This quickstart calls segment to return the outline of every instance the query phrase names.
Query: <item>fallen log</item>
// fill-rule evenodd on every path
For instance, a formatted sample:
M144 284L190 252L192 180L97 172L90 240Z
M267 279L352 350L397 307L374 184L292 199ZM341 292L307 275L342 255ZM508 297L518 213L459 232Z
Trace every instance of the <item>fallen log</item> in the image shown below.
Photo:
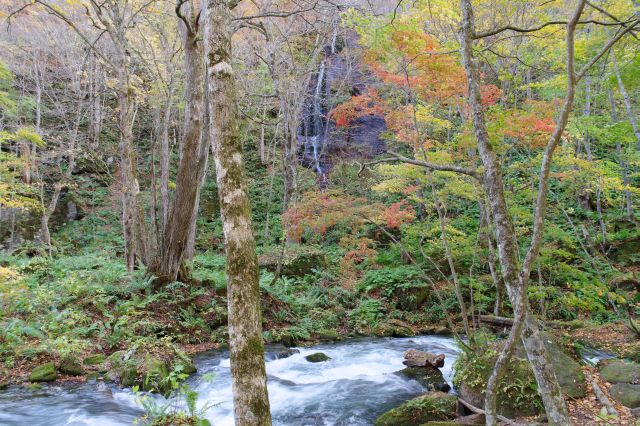
M404 354L405 362L404 360L403 364L410 367L425 367L429 366L439 368L444 366L445 354L438 354L438 355L414 349L408 349Z
M480 321L486 323L501 326L512 326L513 324L513 320L512 318L496 316L492 315L479 315L478 317Z
M481 414L485 415L486 413L484 410L479 408L460 398L458 398L459 403L474 413ZM510 425L516 426L520 426L522 425L512 420L501 415L497 414L496 416L498 420L499 420L505 424Z
M596 381L589 371L585 371L585 374L591 385L594 393L597 399L605 408L608 414L611 415L618 416L619 414L615 408L613 404L605 394L597 383Z

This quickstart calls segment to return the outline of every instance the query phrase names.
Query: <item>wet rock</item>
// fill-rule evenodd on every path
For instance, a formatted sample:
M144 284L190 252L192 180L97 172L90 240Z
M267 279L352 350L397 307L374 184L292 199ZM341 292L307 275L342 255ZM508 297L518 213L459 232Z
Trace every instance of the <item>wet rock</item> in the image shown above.
M106 360L106 356L103 354L94 354L87 357L83 360L83 364L91 366L101 364Z
M313 354L305 356L305 359L310 362L314 363L323 362L330 360L331 358L329 357L325 354L321 352L318 352Z
M287 349L277 352L275 356L276 359L282 359L287 358L295 354L297 354L301 352L297 349L293 348L287 348Z
M442 421L451 420L456 417L457 399L456 395L451 395L441 392L431 392L413 399L381 415L375 422L374 426L411 426L420 425L432 421Z
M448 392L451 388L444 378L442 372L437 368L430 366L428 367L408 367L397 372L397 374L417 381L429 391L435 391Z
M34 382L48 382L55 381L57 377L55 366L53 362L43 364L33 369L29 377L29 381Z
M414 349L408 349L404 354L405 362L404 360L403 364L410 367L424 367L429 366L439 368L444 366L445 354L438 354L438 355Z
M637 418L640 418L640 407L638 407L633 409L632 408L631 413L632 415Z
M620 403L625 406L633 409L640 408L640 385L625 383L618 383L611 386L609 390L610 394L614 399Z
M598 365L602 379L612 383L635 383L640 381L640 364L617 359L611 360L603 360Z
M74 376L82 376L85 372L79 359L70 355L63 358L60 363L59 370L61 373Z

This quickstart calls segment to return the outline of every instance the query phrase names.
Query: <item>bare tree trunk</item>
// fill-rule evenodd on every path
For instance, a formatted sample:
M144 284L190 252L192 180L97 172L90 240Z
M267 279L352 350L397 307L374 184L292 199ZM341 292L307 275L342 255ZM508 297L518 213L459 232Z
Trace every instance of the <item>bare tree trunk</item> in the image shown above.
M264 358L264 349L262 337L258 264L255 243L251 223L251 212L242 155L242 145L238 128L234 69L232 65L231 36L231 20L229 6L226 0L207 0L205 19L205 50L208 68L208 82L211 122L210 133L214 148L214 156L223 227L225 238L231 367L235 422L236 426L267 426L271 424Z
M471 329L469 324L467 311L456 269L449 245L446 233L446 219L444 210L444 206L435 192L435 187L432 182L432 189L435 200L435 206L439 219L441 236L441 240L450 269L454 286L454 290L460 309L465 333L469 338L471 335Z
M161 225L160 227L161 233L164 233L167 227L169 212L169 171L170 163L169 132L171 116L171 89L168 89L167 98L164 110L161 114L160 145L160 154L159 158L160 162L160 187L161 209Z
M74 127L70 130L69 141L66 151L68 154L67 167L60 182L54 183L54 190L48 205L44 210L41 217L41 230L44 243L47 245L48 255L52 256L52 244L49 226L49 221L57 206L60 196L62 188L68 183L75 168L75 155L76 145L82 114L82 107L78 104L76 115L76 119L74 123ZM60 156L59 164L63 160Z
M487 193L495 227L499 261L504 281L514 309L514 324L487 384L485 403L487 425L496 425L496 388L524 327L523 343L532 366L545 407L550 424L559 425L569 424L567 409L554 373L546 359L546 351L534 320L528 313L527 285L531 266L537 255L541 239L545 213L547 186L552 156L566 125L573 101L576 79L573 64L573 35L576 25L585 3L581 1L567 29L567 72L569 85L562 113L557 126L546 148L541 168L538 196L534 218L534 229L530 248L521 268L518 267L518 256L514 230L505 199L502 172L498 158L489 141L481 99L479 70L473 54L473 43L476 36L473 10L471 0L461 0L463 20L460 32L461 54L469 86L469 98L472 110L474 130L481 159L484 166L484 186Z
M616 139L616 153L620 165L622 176L622 180L625 188L629 187L630 183L628 167L627 163L622 152L622 148L620 140ZM626 213L630 220L635 220L630 191L626 188L624 191ZM614 96L612 89L608 89L608 94L611 111L611 119L614 124L618 121Z
M160 262L154 271L161 282L172 282L178 278L184 261L191 232L195 236L195 227L200 189L207 161L207 150L202 145L206 139L202 136L204 115L204 91L205 69L203 45L198 33L200 7L197 2L190 5L189 17L184 17L180 24L183 35L183 47L185 54L186 84L186 104L184 116L184 134L176 181L175 199L171 207L163 239Z
M631 101L629 95L624 86L614 52L612 50L611 55L614 71L618 83L618 87L623 99L629 120L630 122L637 141L637 149L640 150L640 130L635 116L633 112Z

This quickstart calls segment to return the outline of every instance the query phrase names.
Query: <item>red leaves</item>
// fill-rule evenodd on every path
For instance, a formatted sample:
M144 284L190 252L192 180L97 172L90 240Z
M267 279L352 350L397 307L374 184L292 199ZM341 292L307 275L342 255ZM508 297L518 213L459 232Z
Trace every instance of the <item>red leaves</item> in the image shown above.
M409 222L415 218L415 213L413 208L407 201L403 200L392 204L384 209L381 214L386 223L386 226L390 228L399 228L403 224Z
M354 96L349 100L337 106L329 113L329 117L334 120L337 127L341 128L349 126L356 118L368 115L383 115L383 103L375 90L370 88L366 93Z

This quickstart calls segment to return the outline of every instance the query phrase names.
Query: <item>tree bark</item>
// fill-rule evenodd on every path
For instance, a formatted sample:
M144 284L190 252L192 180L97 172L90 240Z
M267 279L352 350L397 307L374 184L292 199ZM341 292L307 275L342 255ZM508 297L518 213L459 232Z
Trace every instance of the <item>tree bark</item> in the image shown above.
M497 421L496 412L496 387L507 364L515 348L515 344L521 336L534 372L545 407L550 424L559 425L569 424L569 419L565 404L555 374L546 360L546 351L534 320L528 313L527 286L531 266L537 255L541 238L546 205L547 186L552 156L564 129L573 101L576 79L573 64L573 31L585 4L582 0L573 17L571 24L567 26L567 70L569 85L562 113L557 126L546 148L541 168L538 197L534 219L534 230L530 248L521 268L519 266L515 232L505 199L502 172L498 158L489 141L481 98L479 70L473 54L473 42L476 36L473 10L471 0L461 0L461 5L463 20L460 32L461 54L469 86L469 99L472 109L474 132L477 140L480 157L484 166L484 176L483 183L488 197L496 232L498 256L504 281L514 310L514 324L487 384L485 399L487 425L495 425ZM524 335L520 335L524 327Z
M247 190L247 180L245 175L237 115L235 79L232 63L231 32L231 20L229 6L226 0L207 0L205 19L205 50L208 72L207 76L211 119L210 134L214 149L214 156L225 243L231 367L235 422L236 426L267 426L271 424L264 357L261 322L258 261L251 222L251 212Z
M630 183L628 165L624 158L621 142L617 138L616 143L616 155L617 155L621 170L623 184L625 185L624 195L626 212L629 219L633 221L635 219L630 192L627 188L629 187ZM614 96L612 89L608 89L608 96L610 104L611 114L611 119L613 123L617 123L618 120Z
M172 282L178 279L184 262L188 257L190 236L195 238L195 224L199 202L200 189L207 162L207 147L203 146L207 139L203 136L204 116L204 93L205 69L203 44L198 33L200 10L199 2L190 3L189 16L184 16L180 23L183 39L183 48L185 55L185 67L186 81L185 94L186 102L184 116L184 135L180 150L180 160L177 172L175 198L170 208L166 227L164 231L159 264L153 269L160 283Z
M633 111L630 97L624 86L614 52L612 50L611 54L612 62L618 85L619 90L623 98L624 103L630 123L637 141L637 150L640 150L640 129Z

